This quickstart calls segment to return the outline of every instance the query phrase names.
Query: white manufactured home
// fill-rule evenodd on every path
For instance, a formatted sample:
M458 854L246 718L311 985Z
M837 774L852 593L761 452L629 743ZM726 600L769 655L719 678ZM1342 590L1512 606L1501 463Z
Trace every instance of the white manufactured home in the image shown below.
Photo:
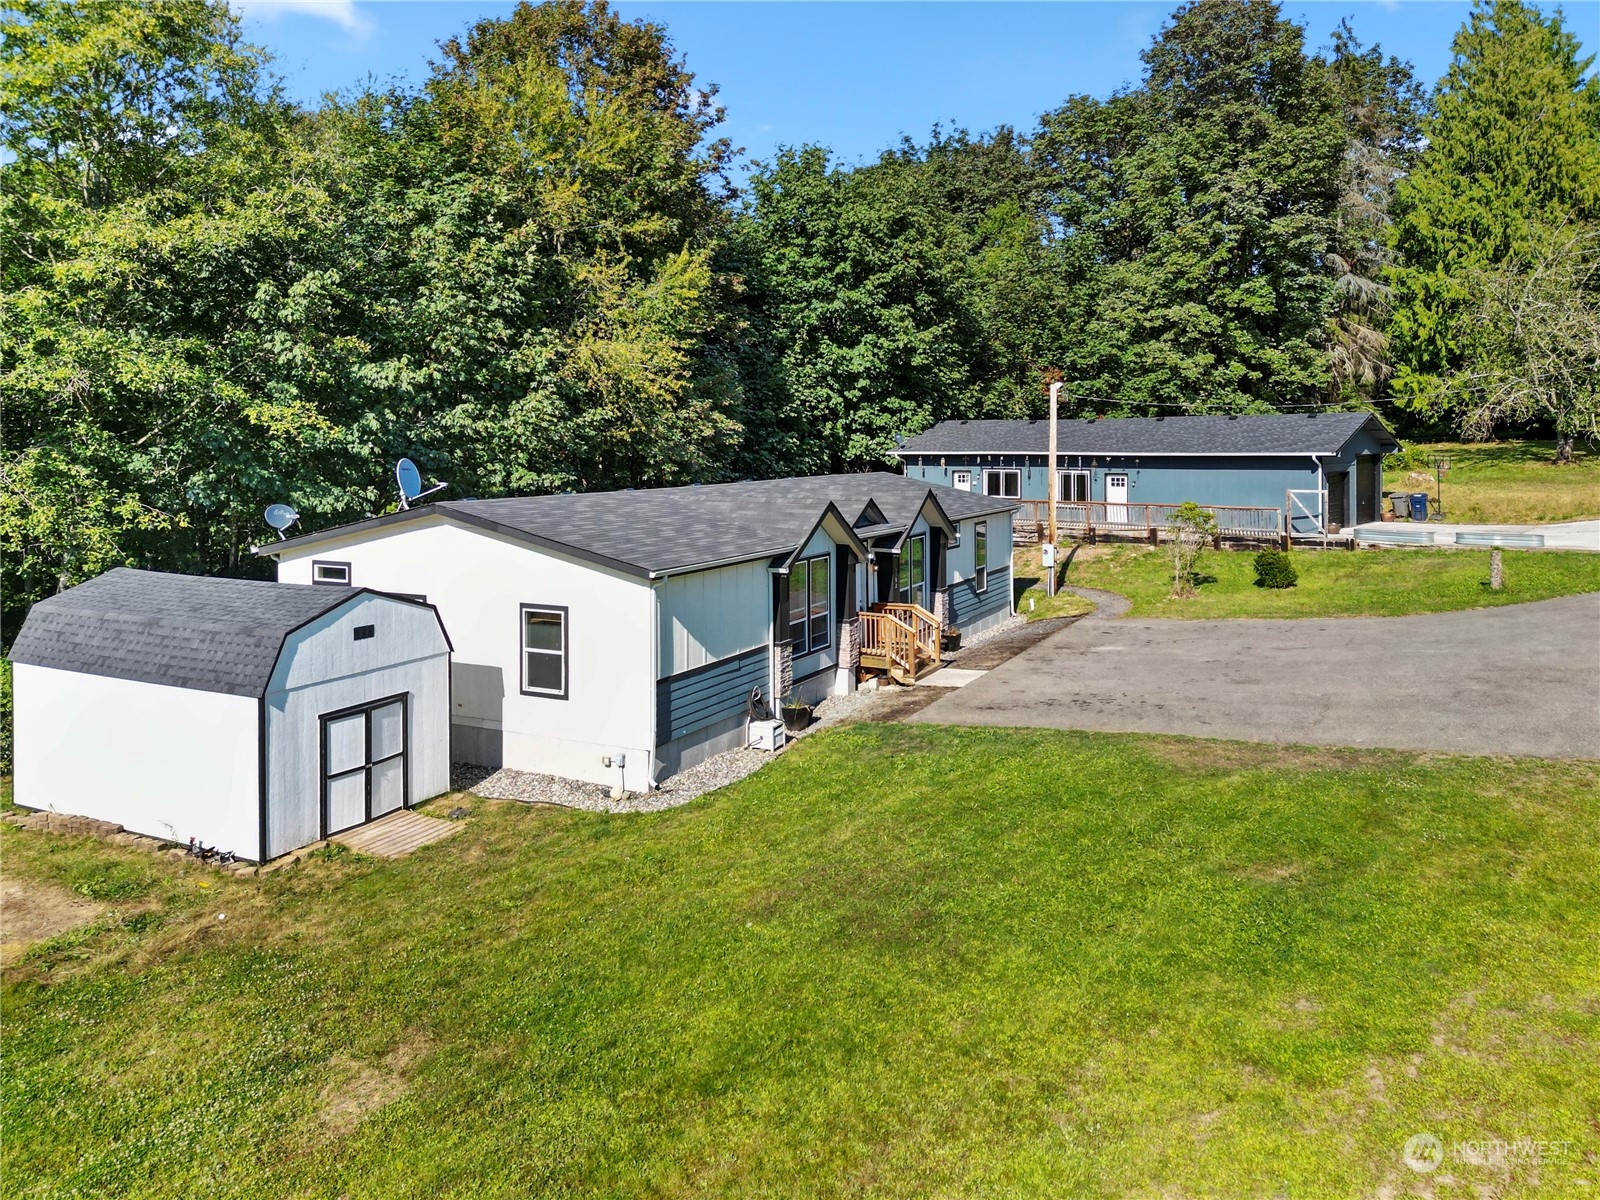
M952 630L977 633L1011 614L1011 502L882 473L799 478L680 488L435 503L259 547L277 561L280 582L363 587L417 598L437 607L455 640L451 706L453 756L461 761L552 774L642 791L712 754L744 744L750 697L819 699L853 689L861 675L878 671L904 680L937 663L939 638Z
M15 734L14 800L21 806L107 820L142 834L185 843L191 838L260 862L448 790L450 644L435 608L364 589L312 587L118 569L34 605L12 648Z

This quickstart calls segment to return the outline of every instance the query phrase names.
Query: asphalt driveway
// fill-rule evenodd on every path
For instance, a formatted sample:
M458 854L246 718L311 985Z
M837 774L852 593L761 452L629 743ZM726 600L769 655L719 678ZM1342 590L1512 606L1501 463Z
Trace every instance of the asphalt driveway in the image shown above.
M1188 621L1085 618L908 718L920 722L1164 733L1274 742L1555 757L1600 756L1600 593L1498 608L1392 618Z

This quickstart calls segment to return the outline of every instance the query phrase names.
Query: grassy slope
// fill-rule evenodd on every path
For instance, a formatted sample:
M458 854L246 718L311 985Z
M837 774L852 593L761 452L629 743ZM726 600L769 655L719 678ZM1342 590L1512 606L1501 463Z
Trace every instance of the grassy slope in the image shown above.
M1016 611L1028 620L1084 615L1092 611L1095 605L1062 589L1053 598L1046 593L1040 562L1040 547L1036 545L1021 545L1015 548L1013 559L1013 573Z
M480 801L463 834L394 864L341 857L201 890L171 867L110 848L1 828L9 877L85 880L125 862L162 916L58 940L8 976L5 998L4 1156L8 1195L300 1196L757 1195L1348 1196L1411 1183L1398 1151L1421 1128L1451 1140L1533 1137L1570 1144L1543 1167L1449 1165L1459 1195L1482 1183L1500 1197L1572 1194L1600 1149L1600 990L1598 765L1276 749L1174 739L859 725L808 740L746 783L664 815L609 817ZM357 1098L390 1101L352 1128Z
M1069 572L1068 585L1107 589L1131 597L1133 616L1199 619L1249 617L1306 617L1395 615L1511 604L1600 589L1600 556L1580 553L1504 551L1506 586L1499 592L1488 589L1490 551L1408 549L1344 551L1294 551L1291 556L1300 578L1295 589L1272 590L1256 588L1252 553L1236 551L1207 552L1201 560L1199 595L1185 600L1171 600L1171 567L1165 550L1121 545L1081 551Z
M1579 443L1574 465L1553 466L1553 442L1507 442L1490 444L1436 444L1413 448L1426 462L1443 453L1452 464L1444 479L1443 496L1446 520L1467 523L1547 523L1600 517L1600 456ZM1433 472L1419 469L1417 473L1385 468L1385 491L1414 490L1435 494Z

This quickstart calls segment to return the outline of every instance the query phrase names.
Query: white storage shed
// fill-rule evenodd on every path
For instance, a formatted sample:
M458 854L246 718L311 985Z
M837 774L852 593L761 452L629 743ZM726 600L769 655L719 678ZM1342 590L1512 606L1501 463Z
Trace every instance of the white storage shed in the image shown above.
M261 862L449 789L450 643L436 609L421 601L345 586L297 585L118 569L34 605L13 646L15 802L22 806L114 821L135 832L185 843L191 838Z

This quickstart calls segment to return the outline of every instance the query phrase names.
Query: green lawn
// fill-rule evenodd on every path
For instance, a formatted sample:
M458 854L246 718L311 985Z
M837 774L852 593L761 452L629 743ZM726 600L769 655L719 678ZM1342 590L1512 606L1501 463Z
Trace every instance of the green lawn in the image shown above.
M809 739L747 782L663 815L607 816L479 801L463 834L394 863L334 855L261 880L217 880L106 846L0 827L8 881L60 880L118 906L94 928L41 945L5 980L4 1171L7 1196L513 1197L750 1196L1351 1197L1428 1182L1435 1196L1569 1196L1600 1180L1600 906L1600 765L1269 748L1162 738L856 725ZM1406 1137L1423 1129L1453 1143L1534 1138L1557 1144L1542 1164L1448 1162L1448 1176L1419 1181L1399 1160Z
M1409 459L1420 465L1409 470L1386 463L1384 478L1385 491L1416 490L1436 494L1433 472L1423 466L1443 454L1451 464L1442 484L1445 520L1466 523L1547 523L1600 517L1600 455L1580 441L1576 447L1576 463L1554 466L1554 442L1512 441L1486 444L1434 444L1409 447Z
M1171 599L1172 572L1166 549L1123 545L1081 550L1069 571L1066 584L1114 591L1131 598L1133 616L1179 618L1381 616L1495 606L1600 590L1600 555L1566 552L1504 551L1506 586L1498 592L1488 588L1490 550L1415 549L1296 551L1290 555L1300 577L1296 588L1273 590L1256 587L1252 551L1209 551L1200 559L1198 595L1188 599Z

